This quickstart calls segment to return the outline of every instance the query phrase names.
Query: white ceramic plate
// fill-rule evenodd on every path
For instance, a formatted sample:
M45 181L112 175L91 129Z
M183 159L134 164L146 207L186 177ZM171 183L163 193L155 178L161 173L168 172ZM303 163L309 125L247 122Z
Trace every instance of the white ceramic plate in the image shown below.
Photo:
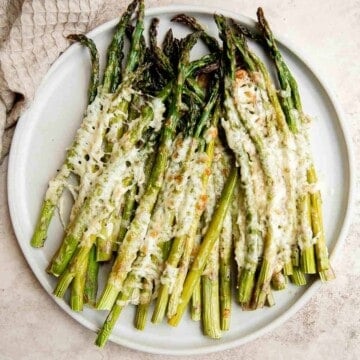
M90 65L87 50L78 45L73 45L56 62L44 79L31 107L18 123L11 150L8 177L8 197L12 221L19 244L35 275L48 293L68 314L90 329L98 330L107 314L87 309L80 313L72 312L64 300L55 298L52 293L56 280L44 272L52 255L62 239L63 231L56 215L50 227L48 239L43 249L32 249L29 244L47 184L63 161L66 147L70 145L81 120L86 104L86 90ZM282 42L281 48L288 63L299 83L305 110L315 118L310 132L315 163L319 173L324 201L324 221L329 248L332 255L345 235L348 219L352 187L352 167L349 143L335 99L302 58ZM193 322L186 315L179 327L173 328L165 324L155 326L149 322L144 332L135 330L133 326L134 307L128 307L121 316L111 336L112 341L131 348L154 353L173 354L197 354L222 350L245 343L265 333L287 319L306 303L321 284L317 281L310 286L298 288L289 285L286 291L275 293L276 306L252 312L242 312L238 305L234 304L230 331L225 332L221 340L212 340L202 335L199 323ZM242 16L217 9L183 6L168 6L147 10L147 20L156 15L161 19L159 33L161 39L167 29L172 26L177 36L184 36L189 31L185 27L168 22L173 15L183 12L196 16L214 35L218 34L211 16L215 11L234 18L247 25L253 26L255 22ZM113 20L99 27L89 34L96 42L104 64L106 49L117 21ZM193 53L197 57L205 48L197 46Z

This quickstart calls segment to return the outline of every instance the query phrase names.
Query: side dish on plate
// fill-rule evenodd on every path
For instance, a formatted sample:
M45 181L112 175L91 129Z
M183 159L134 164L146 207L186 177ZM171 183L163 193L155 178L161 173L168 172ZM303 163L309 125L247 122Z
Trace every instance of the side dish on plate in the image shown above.
M36 248L44 246L49 226L57 208L65 225L64 238L47 269L48 273L59 278L53 294L61 298L70 290L70 307L75 311L82 311L85 304L99 310L110 310L95 343L104 346L124 307L130 304L136 305L135 327L143 330L149 317L154 324L166 319L170 325L177 326L188 308L194 321L201 321L204 334L217 339L230 328L231 311L251 310L274 305L273 291L284 290L289 282L298 286L306 285L308 276L319 276L323 282L334 278L329 260L323 225L321 196L307 133L312 120L304 113L296 80L284 60L261 8L257 11L259 32L253 31L220 14L213 14L220 38L213 38L195 18L182 13L172 18L192 30L182 39L176 38L170 27L160 45L157 35L158 18L151 19L147 42L144 36L144 0L135 0L128 7L119 22L107 51L107 62L101 81L98 51L94 42L84 35L70 35L70 40L79 42L90 50L92 65L88 93L88 106L81 124L56 176L50 181L31 243ZM248 45L248 38L261 44L272 61L273 69L269 69ZM65 191L72 193L73 203L69 217L63 216L61 199ZM208 53L193 61L189 54L199 41L206 45ZM99 272L103 271L105 262L111 267L105 284L98 284ZM233 309L233 298L240 305ZM151 302L155 306L150 316ZM275 70L276 80L270 75Z

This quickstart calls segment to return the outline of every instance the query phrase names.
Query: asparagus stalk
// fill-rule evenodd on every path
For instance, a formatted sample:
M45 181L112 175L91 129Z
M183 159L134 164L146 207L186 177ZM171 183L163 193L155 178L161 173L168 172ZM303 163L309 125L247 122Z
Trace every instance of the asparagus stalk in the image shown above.
M235 140L236 137L227 136L228 143L234 152L236 160L240 167L241 184L244 195L244 201L246 224L246 252L245 263L240 275L238 293L240 303L246 303L250 300L255 281L255 273L257 268L259 243L262 241L259 220L256 205L254 188L251 182L251 173L249 157L242 143ZM224 70L224 92L225 99L224 103L225 111L225 120L222 124L228 134L244 133L243 126L238 121L237 111L232 94L232 86L235 76L235 67L234 44L231 40L231 35L223 17L215 15L215 20L220 31L220 35L224 42ZM233 118L235 113L236 119Z
M103 223L102 225L102 229L99 234L96 240L96 262L105 262L110 260L112 256L113 247L116 240L119 229L121 225L121 210L125 205L121 204L120 209L115 209ZM110 227L110 229L106 228Z
M290 130L296 133L300 130L306 134L306 130L302 128L305 121L304 118L300 96L297 83L283 59L270 28L264 16L263 10L259 8L257 13L259 25L264 38L274 60L281 86L283 90L290 90L290 96L286 98L281 102ZM321 211L321 194L317 190L314 195L313 199L317 198L320 201L314 201L314 207L311 211L311 223L314 239L316 239L315 250L317 265L320 276L324 281L329 280L334 277L332 271L326 272L330 267L328 252L324 238L324 233L318 230L323 229ZM302 260L303 268L311 273L314 272L314 259L312 250L304 249L302 256ZM308 182L314 184L317 180L314 166L311 164L307 171ZM313 194L306 193L304 201L309 201L308 198ZM316 246L318 238L321 238L319 244ZM320 206L315 206L316 202ZM313 206L311 200L310 201L312 208ZM315 225L322 224L318 227ZM329 279L326 275L329 274Z
M78 268L75 277L74 277L72 289L71 288L70 305L71 309L75 311L83 311L84 295L85 289L86 277L88 266L88 261L84 261Z
M115 92L120 82L121 68L121 62L123 55L122 51L124 43L124 37L126 29L135 10L139 2L138 0L134 0L129 4L127 9L121 17L112 40L108 48L107 53L107 63L104 74L103 86L102 90L106 93Z
M232 199L232 197L237 180L238 175L238 171L236 167L233 167L222 192L222 194L207 231L202 242L198 253L186 278L177 310L175 315L169 319L168 323L173 326L177 326L181 319L191 297L194 287L200 279L202 273L203 273L207 260L212 249L220 234L225 216Z
M128 221L126 219L129 215L129 208L134 205L134 199L129 198L133 195L133 198L136 194L137 186L134 184L125 196L125 205L114 210L109 217L103 224L102 236L97 238L97 261L107 261L111 259L112 255L112 251L115 246L120 231L122 231L122 223ZM131 104L128 118L128 122L135 120L142 114L139 110L141 107L140 95L135 95ZM108 151L111 152L112 144L108 143ZM123 131L117 133L120 140L121 138ZM106 230L107 226L111 228L110 233ZM123 219L122 212L124 212L125 220ZM126 117L126 112L122 114ZM128 104L125 99L124 103Z
M164 206L164 201L168 201L166 190L162 189L162 193L159 195L152 219L153 227L150 226L148 231L150 239L153 238L159 242L160 240L160 246L156 243L152 245L148 244L144 244L145 250L140 252L140 255L136 258L135 262L132 266L132 270L124 282L121 295L122 302L126 302L130 299L125 295L131 296L132 293L131 288L135 287L137 283L142 277L138 275L144 272L143 267L148 255L155 258L153 260L155 268L159 268L160 264L160 259L155 256L155 254L150 253L150 247L155 246L155 247L159 246L161 249L162 259L166 258L169 250L169 242L167 238L163 238L167 231L165 228L165 234L160 234L161 239L157 239L158 236L155 233L161 219L158 217L163 214L161 210L162 206ZM139 329L143 329L145 325L151 294L151 278L147 277L142 279L143 287L140 296L140 303L137 310L136 319L136 327ZM103 333L104 327L108 327L107 332L110 333L111 329L106 321L100 333ZM115 303L111 312L115 311L118 307L118 303ZM177 153L181 149L175 147L174 152ZM168 173L172 174L173 170L168 169ZM115 326L115 321L113 321L111 326ZM181 141L177 142L181 145ZM136 269L138 265L140 269Z
M219 243L219 252L220 256L219 263L219 280L220 312L220 326L221 330L229 330L230 326L231 308L231 266L232 244L232 214L230 209L227 213L224 221L224 225L222 230L220 234Z
M134 286L137 280L135 276L131 276L126 280L127 284L124 287L122 291L118 296L117 300L112 307L109 313L97 336L95 343L98 347L104 347L118 319L123 309L127 304L135 288Z
M173 32L171 28L169 28L169 29L166 33L164 39L162 43L162 49L164 54L170 59L173 48L173 44L174 40Z
M138 9L136 26L132 35L132 41L131 39L130 49L125 67L123 74L123 76L126 75L134 70L135 66L139 63L140 53L142 51L142 47L141 40L144 28L144 15L145 9L144 0L138 0Z
M134 214L136 203L136 198L142 195L139 188L134 184L126 194L124 200L124 206L121 219L121 223L114 249L116 252L119 250L119 246L123 240L125 236ZM145 175L145 185L148 181L150 176L151 170L154 164L156 153L154 150L149 156L146 162L144 171Z
M253 134L252 138L259 153L260 158L270 191L268 204L269 214L269 225L264 248L264 258L256 288L254 301L256 306L261 306L265 303L266 295L264 289L269 292L269 287L271 276L277 261L289 263L290 255L290 247L294 242L294 231L296 208L296 200L295 191L292 179L291 168L292 167L291 160L285 154L285 170L282 165L278 170L267 165L269 155L263 149L260 143ZM290 137L282 111L271 83L270 77L264 65L255 54L249 51L244 37L241 33L239 37L234 37L235 45L240 52L243 60L250 73L254 74L255 77L262 73L264 83L262 85L266 89L267 97L261 96L265 104L270 101L271 107L274 111L276 118L275 125L271 120L267 122L267 129L270 133L264 136L265 142L267 137L274 140L283 142L285 146L289 146ZM288 224L281 225L285 228L284 235L278 234L274 238L274 231L277 229L272 227L272 224L276 223L276 211L280 204L273 202L272 198L277 191L276 187L273 185L282 173L289 174L285 178L284 184L289 197L286 202L285 206L288 210L289 216ZM287 240L285 246L283 240L279 241L279 237L285 236ZM279 255L275 255L276 248L281 246L280 251L278 250ZM279 134L275 129L279 129ZM308 271L312 271L309 267Z
M180 115L182 89L186 78L186 71L189 61L189 52L199 38L200 33L194 33L186 37L183 50L179 64L177 80L174 85L172 101L170 105L168 118L163 129L161 141L159 146L158 153L147 188L135 213L134 218L126 234L114 264L106 286L97 305L97 309L109 309L114 303L125 279L130 270L138 249L138 244L141 243L146 233L151 213L155 204L157 197L163 183L164 174L170 152L170 147ZM139 241L133 241L136 237Z
M149 310L150 304L152 297L152 292L155 291L151 282L153 280L145 279L144 277L143 281L144 285L140 294L140 302L137 308L135 323L135 327L140 330L144 329L146 324L147 316ZM160 243L161 253L161 259L156 258L153 260L157 268L162 268L165 260L169 254L171 242L169 241L164 241Z
M221 337L221 323L224 318L222 312L227 299L221 298L224 293L220 288L219 284L224 278L219 274L220 260L224 264L220 257L224 260L224 256L228 249L224 251L224 239L227 243L228 239L225 240L223 235L230 232L230 243L231 241L231 221L229 222L229 218L230 208L225 217L223 227L219 238L216 242L212 250L201 279L202 291L203 297L202 318L203 330L205 335L215 338ZM225 154L225 150L219 143L216 148L210 181L209 180L207 191L210 195L212 192L215 196L211 197L208 202L204 214L204 233L206 231L214 211L215 206L221 195L221 191L224 186L224 182L229 171L229 165L227 156ZM222 244L220 250L220 240Z
M298 286L302 286L306 285L307 282L303 272L302 271L299 267L293 267L293 271L292 275L290 275L291 282Z
M198 321L201 319L202 305L202 303L201 282L199 282L195 287L192 295L191 302L191 307L190 311L191 313L191 317L193 321ZM192 256L194 258L197 254L200 246L202 234L201 236L202 222L200 222L195 239L195 247ZM193 263L193 259L192 260Z
M176 269L182 256L183 260L173 289L171 289L169 284L163 282L160 287L158 296L152 318L152 322L156 323L161 322L165 314L166 308L169 301L169 306L168 315L170 316L175 311L185 278L189 264L193 248L194 241L202 212L205 207L201 204L203 201L203 197L208 179L208 173L207 168L211 166L214 149L214 139L212 139L208 145L206 150L207 158L204 171L201 175L201 180L202 192L196 202L195 209L191 209L190 212L195 212L191 225L187 233L175 237L171 249L167 262L167 266ZM205 107L194 134L195 139L199 138L204 126L210 115L217 99L218 88L215 86L208 102ZM214 118L214 125L216 125L219 117L219 108L217 108ZM188 192L193 190L190 183ZM173 290L170 299L169 299L170 291ZM187 207L184 205L185 212ZM194 176L198 177L199 173ZM189 195L184 198L186 200ZM179 227L182 228L181 224Z
M144 330L146 325L147 317L151 299L152 292L151 285L145 280L147 279L143 279L142 284L143 284L143 288L141 289L140 296L140 301L138 305L136 310L135 323L135 327L139 330Z
M242 280L241 273L245 265L246 249L246 221L245 216L246 212L244 206L244 196L241 185L240 179L235 189L234 197L231 210L232 226L232 235L233 241L234 255L237 267L236 292L236 300L240 303L242 303L241 293L239 292L240 286Z
M169 58L164 52L157 44L157 27L159 23L159 19L157 18L153 18L151 22L149 30L150 48L153 54L154 59L156 64L172 78L174 77L174 71Z
M322 203L320 190L315 192L310 193L311 211L311 217L313 233L316 239L315 245L315 249L317 266L317 270L319 274L322 281L327 281L336 278L331 268L329 261L328 252L325 239L323 223L322 212ZM317 184L317 178L314 166L311 166L307 172L307 177L309 184Z
M74 248L73 252L77 252L73 257L69 252L69 247L66 247L67 243L65 238L63 245L60 249L64 251L57 262L53 263L56 270L61 266L65 268L68 262L71 258L71 264L62 275L54 292L55 296L63 296L72 279L76 274L79 268L85 260L96 238L93 236L98 230L99 223L96 221L94 230L90 226L85 234L80 247L76 250L80 237L68 237L70 243ZM81 223L77 227L82 227L87 223L87 219L93 214L99 213L101 217L104 210L98 209L99 205L98 198L103 198L106 193L106 186L105 189L101 180L95 186L94 194L89 198L89 202L85 204L79 214L79 218L76 224ZM145 106L142 111L141 126L130 128L124 136L124 144L125 148L138 142L142 135L144 126L148 125L153 117L153 111L151 106ZM117 156L115 162L106 168L102 175L103 179L108 180L112 175L114 180L119 181L122 177L114 176L118 171L118 169L123 169L132 152L125 153L121 156ZM120 200L129 186L125 178L120 185ZM137 156L140 158L143 153L136 151ZM133 163L138 166L136 162ZM122 176L126 176L124 173ZM108 185L111 187L111 183Z
M189 27L194 31L202 31L202 39L212 53L217 53L220 51L220 47L218 41L207 33L204 28L194 17L186 15L187 14L178 14L171 19L172 22L176 22L181 23L188 26Z
M204 162L204 166L201 167L201 185L198 181L199 174L193 169L193 175L196 178L190 178L190 182L182 206L186 210L182 213L185 219L191 214L193 215L192 223L188 231L184 231L186 221L182 220L182 216L178 216L180 235L178 234L176 238L179 238L180 250L180 254L182 251L181 259L179 263L179 269L173 289L169 299L167 315L170 317L175 313L183 286L190 264L194 247L194 243L198 226L207 201L206 188L209 170L213 159L213 143L217 137L217 130L214 125L217 125L219 117L219 106L215 110L216 112L213 118L213 127L209 129L210 137L210 157L207 150L205 160L200 154L197 161L200 165ZM195 133L195 139L200 136L202 124L208 119L217 99L218 93L218 86L215 86L208 102L204 110ZM202 193L199 191L197 198L193 194L195 193L196 189L199 185L202 187ZM191 199L195 197L195 202Z
M99 83L99 55L95 43L84 35L80 34L72 34L67 36L67 39L74 41L80 42L80 43L88 48L90 52L92 66L91 70L91 74L88 89L88 103L91 104L94 100L97 94Z
M97 196L101 196L102 188L99 184L93 188L97 188L84 203L86 191L79 194L71 212L70 222L66 231L66 235L62 244L54 256L52 261L47 271L57 277L61 274L70 260L80 240L86 226L83 221L78 221L79 218L90 217L90 211L97 212L98 209L93 208L89 206L90 202L90 198L96 199ZM80 151L84 140L84 136L91 136L85 140L91 144L96 131L103 131L105 127L103 123L97 124L92 123L95 119L97 123L100 119L93 114L88 118L86 118L77 133L73 147L68 151L69 155L63 171L70 171L70 166L73 170L75 166L88 168L88 165L78 164L77 158L84 157ZM136 131L143 131L143 123L132 131L133 136L131 136L130 140L126 139L119 143L112 155L112 164L107 166L106 170L99 175L96 180L103 180L109 177L114 170L122 163L121 155L123 150L120 146L125 146L125 150L129 151L129 144L136 136ZM122 83L114 96L114 100L128 88L129 84L135 80L143 70L141 67L127 77ZM58 191L62 191L62 187L59 187L59 180L50 182L51 194L56 193L58 196ZM108 103L102 111L107 112L109 105ZM98 105L101 105L101 101Z
M267 95L270 102L275 113L275 125L278 132L279 139L284 146L283 157L284 164L283 171L288 197L286 205L288 214L288 219L286 229L286 235L289 240L289 248L283 249L279 256L279 261L285 263L285 267L287 274L291 274L292 270L291 261L291 246L295 245L296 238L295 234L296 224L296 189L293 179L295 175L293 160L289 154L289 148L292 149L294 147L293 142L293 137L289 130L282 108L270 75L265 65L256 54L248 49L244 35L254 38L246 29L233 21L233 25L238 34L238 48L245 54L245 58L248 59L248 66L255 69L262 74ZM270 130L274 128L270 120ZM258 41L258 36L256 38Z
M31 242L31 246L38 248L43 247L47 236L48 229L56 207L61 197L66 181L70 174L72 168L70 159L78 154L80 145L80 134L78 133L70 149L67 154L67 158L55 178L49 182L49 187L42 205L39 216ZM92 65L89 85L88 88L88 103L91 104L95 98L99 84L99 56L94 42L90 39L83 35L71 35L67 38L74 41L79 41L89 49L91 57ZM86 116L81 126L86 127Z
M192 293L191 313L191 317L193 321L201 321L202 305L201 285L200 281L194 288L193 295Z
M217 240L212 249L203 274L201 277L202 293L203 298L202 315L202 319L203 331L205 335L216 339L221 337L220 318L220 310L219 287L219 240Z
M91 250L90 250L87 269L85 285L84 294L84 302L92 307L94 307L96 303L97 294L98 288L98 280L99 264L96 260L96 247L94 244Z

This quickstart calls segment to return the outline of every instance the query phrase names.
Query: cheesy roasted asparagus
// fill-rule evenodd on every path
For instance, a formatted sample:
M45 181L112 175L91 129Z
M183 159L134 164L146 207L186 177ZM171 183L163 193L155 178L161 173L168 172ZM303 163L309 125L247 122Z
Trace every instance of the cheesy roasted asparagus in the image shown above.
M201 320L204 335L219 339L231 326L231 312L275 305L274 291L286 289L289 280L296 285L305 285L309 276L317 273L324 282L333 278L326 245L321 207L322 201L308 136L309 118L304 113L296 80L284 60L262 11L258 10L260 36L219 14L214 15L220 40L209 34L195 18L182 13L171 19L191 29L190 34L178 40L170 28L161 45L158 41L158 19L151 20L147 45L144 33L145 21L144 0L134 0L120 18L107 52L107 64L100 82L99 56L94 42L84 35L72 35L68 38L89 48L92 64L88 92L88 105L81 125L56 177L50 181L31 242L32 247L44 247L50 223L66 188L73 196L73 204L65 229L64 238L49 264L48 273L58 278L54 295L63 298L70 287L70 307L82 312L84 305L109 312L97 336L96 344L101 347L105 345L124 308L131 304L137 306L134 322L136 328L143 331L150 316L150 304L154 303L151 321L158 324L167 318L169 325L177 326L189 305L193 320ZM261 41L274 64L280 88L273 81L271 72L248 44L247 37ZM204 42L208 53L194 60L192 50L198 42ZM98 280L106 262L112 266L98 295Z

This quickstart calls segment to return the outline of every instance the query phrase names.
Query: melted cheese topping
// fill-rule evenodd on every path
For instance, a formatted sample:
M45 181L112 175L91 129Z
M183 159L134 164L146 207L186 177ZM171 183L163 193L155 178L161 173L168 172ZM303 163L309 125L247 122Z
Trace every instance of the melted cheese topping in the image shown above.
M193 153L190 161L189 168L191 171L183 202L179 208L176 218L176 226L174 230L174 236L183 236L189 233L193 222L194 215L197 211L197 206L201 206L199 200L203 194L202 177L208 166L208 156L204 153L199 153L194 151L198 146L197 141L193 146Z
M89 204L85 204L87 211L83 212L81 220L86 224L93 219L100 221L108 217L114 210L119 208L123 195L129 190L133 183L128 179L133 179L140 184L144 182L145 177L143 173L146 149L140 150L135 147L130 147L127 138L123 138L118 142L118 146L114 146L113 154L106 168L104 168L102 173L97 179L91 195Z
M242 197L240 193L240 189L236 189L236 192L234 196L234 200L232 204L232 227L235 241L234 248L235 260L237 264L238 269L241 270L245 263L246 249L246 228L245 211Z
M245 266L250 270L255 271L262 245L261 238L261 227L258 214L259 204L263 202L262 198L258 199L260 195L255 193L256 183L258 189L264 189L262 172L259 170L255 172L251 170L249 158L256 160L254 146L250 139L239 122L238 114L234 103L231 98L227 97L224 103L227 110L227 120L222 119L222 125L225 131L227 140L229 147L233 150L237 164L240 168L241 185L244 192L244 201L247 214L246 231L246 244L247 248ZM255 160L251 163L255 164ZM250 148L252 151L248 152Z
M219 240L217 240L214 245L211 251L205 268L202 275L207 276L210 280L214 281L218 280L219 266Z
M156 131L160 131L163 122L165 110L166 110L164 103L159 99L155 98L151 103L153 111L153 119L150 124L151 127Z
M301 129L300 133L281 132L276 130L275 113L265 90L265 81L260 73L249 74L245 70L237 71L233 94L234 102L228 98L225 103L227 110L227 121L222 122L229 145L232 149L241 168L242 183L252 184L250 192L245 186L246 208L250 201L257 205L252 209L257 211L259 228L264 235L267 231L274 239L266 255L273 258L277 257L282 264L290 260L292 246L299 240L299 246L303 248L310 246L316 241L312 237L311 223L308 217L308 209L303 205L298 205L298 213L296 207L296 199L301 199L307 194L318 190L318 186L307 183L307 170L311 164L309 152L309 146L306 129ZM245 263L255 262L262 251L261 243L247 235L247 249ZM235 250L238 265L243 262L242 242ZM298 119L297 123L301 123L301 115L296 110L292 110L292 116ZM284 98L290 96L290 88L280 94ZM245 152L250 160L248 167L243 160ZM259 251L253 251L256 246ZM244 219L238 219L242 223Z
M231 251L232 245L231 247L232 239L232 216L231 209L229 209L226 214L224 219L222 231L221 231L220 235L219 250L220 258L225 259L229 259L231 255Z
M49 201L54 205L58 204L59 199L61 196L66 180L70 174L70 172L69 168L65 165L61 167L61 168L57 175L54 179L50 180L47 191L45 196L45 200Z
M183 169L184 165L191 151L192 141L190 138L184 138L180 134L175 140L171 159L166 172L164 185L160 191L156 205L144 240L143 255L135 270L136 275L140 277L144 277L149 281L158 281L162 268L158 265L163 262L160 244L169 240L173 237L172 226L176 211L184 195L190 169ZM159 282L169 284L172 288L174 280L167 278L174 272L168 271L164 271Z
M169 289L169 293L172 293L178 275L179 269L176 267L169 265L171 264L166 263L165 267L161 276L160 281L162 285L167 285Z

